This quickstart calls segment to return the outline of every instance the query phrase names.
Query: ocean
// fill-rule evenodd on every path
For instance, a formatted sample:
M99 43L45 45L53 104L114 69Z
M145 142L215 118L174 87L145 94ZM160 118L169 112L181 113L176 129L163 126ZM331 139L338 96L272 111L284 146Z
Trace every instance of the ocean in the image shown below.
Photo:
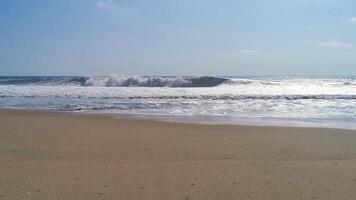
M81 113L102 113L118 115L127 115L137 117L149 117L166 120L203 123L290 126L340 128L356 130L356 76L321 77L271 76L262 77L248 76L240 76L228 77L224 76L208 77L142 76L113 76L106 76L24 77L0 77L0 109L21 109L59 111Z

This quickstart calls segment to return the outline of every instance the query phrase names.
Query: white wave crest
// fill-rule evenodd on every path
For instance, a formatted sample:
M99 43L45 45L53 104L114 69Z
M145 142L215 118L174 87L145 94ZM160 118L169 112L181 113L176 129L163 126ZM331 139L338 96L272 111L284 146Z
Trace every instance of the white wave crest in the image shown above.
M222 83L228 79L213 77L152 77L130 76L122 76L112 75L107 77L90 77L85 81L84 86L109 87L209 87L216 86Z
M132 76L128 77L124 76L120 76L112 75L107 78L105 86L110 87L128 87L132 86L149 87L185 87L190 86L191 83L190 80L182 78L183 77L146 77Z

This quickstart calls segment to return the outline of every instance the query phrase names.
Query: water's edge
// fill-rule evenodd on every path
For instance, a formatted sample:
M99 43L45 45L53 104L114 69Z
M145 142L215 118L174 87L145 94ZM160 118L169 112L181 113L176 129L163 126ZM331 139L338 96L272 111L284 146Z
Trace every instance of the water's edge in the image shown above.
M226 116L199 115L182 115L160 114L126 114L120 113L122 114L108 114L114 116L130 118L137 119L145 119L161 121L168 122L181 123L196 124L219 125L232 125L253 126L276 127L289 127L312 128L322 128L333 129L352 130L356 130L356 120L345 119L341 121L336 119L293 119L271 118L242 117Z
M134 114L130 113L120 113L98 112L79 111L75 112L71 111L49 110L39 109L0 109L0 111L19 111L36 112L57 114L74 115L84 115L105 116L120 119L124 118L128 119L149 120L164 122L186 124L218 125L227 125L267 127L301 128L319 128L324 129L347 130L352 130L356 131L356 120L350 119L346 119L343 121L332 119L293 119L271 118L259 118L253 117L249 118L245 118L230 116L223 116L201 115L184 115L162 114L154 114L138 113Z

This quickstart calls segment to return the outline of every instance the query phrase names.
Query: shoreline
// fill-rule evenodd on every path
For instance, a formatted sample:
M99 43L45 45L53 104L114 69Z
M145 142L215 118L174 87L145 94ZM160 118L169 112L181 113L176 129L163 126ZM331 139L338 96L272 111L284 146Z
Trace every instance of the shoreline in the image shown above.
M266 127L253 126L189 124L140 119L120 118L98 115L87 115L26 111L0 110L0 197L4 199L32 199L36 200L55 199L123 199L212 199L263 199L267 200L302 199L353 199L356 195L356 131L346 130L315 128Z
M34 110L28 109L0 109L0 111L18 111L48 113L74 115L108 116L114 118L124 119L126 118L130 119L149 120L163 122L183 124L217 125L238 126L265 127L269 127L300 128L306 128L346 130L356 131L356 119L350 119L342 121L338 121L337 119L304 119L298 118L294 119L278 118L269 118L247 117L241 117L217 115L191 115L169 114L158 114L136 113L121 113L107 112L85 111L63 111L57 110L35 109Z
M354 123L351 118L351 120L339 121L336 119L302 119L298 118L294 119L279 118L245 117L225 116L221 115L184 115L162 114L148 114L140 113L136 114L126 113L115 114L105 113L84 113L78 113L81 114L105 115L122 118L141 119L152 120L166 122L176 123L191 124L214 125L246 126L259 127L270 127L301 128L319 128L324 129L347 130L351 130L356 131L356 119Z

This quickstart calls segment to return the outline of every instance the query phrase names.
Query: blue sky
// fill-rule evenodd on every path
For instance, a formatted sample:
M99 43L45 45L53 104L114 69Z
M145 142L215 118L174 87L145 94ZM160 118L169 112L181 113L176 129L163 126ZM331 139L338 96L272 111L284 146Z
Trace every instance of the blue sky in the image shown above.
M241 0L67 0L12 0L1 3L0 22L0 75L107 75L111 74L134 75L356 75L356 0L257 0L251 1Z

